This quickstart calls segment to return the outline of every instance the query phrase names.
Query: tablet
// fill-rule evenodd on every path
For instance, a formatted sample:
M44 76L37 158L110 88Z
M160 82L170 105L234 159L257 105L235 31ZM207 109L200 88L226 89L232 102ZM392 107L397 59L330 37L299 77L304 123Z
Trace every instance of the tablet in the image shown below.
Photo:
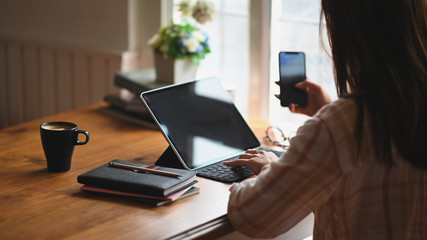
M248 149L260 147L260 143L234 104L230 95L222 86L219 80L213 76L209 78L173 85L152 90L141 93L140 98L159 127L162 133L184 168L189 169L197 169L242 154Z

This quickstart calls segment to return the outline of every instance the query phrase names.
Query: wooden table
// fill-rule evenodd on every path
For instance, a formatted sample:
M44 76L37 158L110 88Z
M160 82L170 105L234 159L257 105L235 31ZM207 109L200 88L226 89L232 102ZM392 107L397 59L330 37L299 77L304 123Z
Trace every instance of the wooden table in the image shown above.
M229 184L220 183L199 177L197 185L200 189L200 194L180 200L169 205L155 208L134 201L111 196L83 192L80 188L81 184L77 183L77 176L81 174L117 158L124 160L150 164L155 162L168 145L159 131L151 130L101 113L98 108L106 104L98 104L89 107L60 114L0 130L0 239L135 239L196 238L211 239L232 232L232 228L226 217ZM63 173L48 173L40 138L39 124L48 121L68 121L76 123L81 130L90 131L90 140L88 144L75 147L71 170ZM256 135L261 137L266 124L261 121L254 121L250 124Z
M100 113L97 109L104 104L92 106L37 120L0 130L0 159L1 163L0 174L0 239L134 239L159 239L176 235L194 237L200 234L215 234L210 230L220 228L223 234L233 230L225 219L229 185L198 177L200 193L189 198L180 200L169 205L156 208L150 207L131 200L127 200L112 196L87 193L80 190L81 185L77 183L77 176L83 173L115 159L145 163L153 163L167 147L167 143L159 131L152 130ZM90 143L75 148L70 171L62 173L51 173L47 171L45 158L41 144L39 125L48 121L68 121L76 123L80 129L90 132Z

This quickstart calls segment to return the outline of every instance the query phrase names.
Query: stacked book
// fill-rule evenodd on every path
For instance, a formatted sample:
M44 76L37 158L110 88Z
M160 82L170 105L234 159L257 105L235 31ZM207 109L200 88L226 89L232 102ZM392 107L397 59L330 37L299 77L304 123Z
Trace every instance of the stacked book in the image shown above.
M114 84L118 87L122 88L121 94L109 94L104 97L104 100L109 103L109 106L101 109L104 112L133 122L149 128L157 128L149 114L140 100L139 96L142 92L164 86L166 84L157 83L154 69L145 69L141 70L124 72L119 72L114 75Z
M106 194L110 194L133 199L152 206L161 206L198 193L200 188L193 186L196 182L196 171L155 166L150 166L116 159L104 165L78 176L77 181L84 185L80 188L86 191Z

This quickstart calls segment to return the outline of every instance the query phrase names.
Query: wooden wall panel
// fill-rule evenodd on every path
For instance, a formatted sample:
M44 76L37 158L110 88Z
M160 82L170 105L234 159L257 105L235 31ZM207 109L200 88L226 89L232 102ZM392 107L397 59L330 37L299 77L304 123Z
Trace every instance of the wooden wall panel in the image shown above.
M23 83L24 103L25 121L41 117L40 106L40 84L39 59L39 52L35 47L31 46L27 46L23 48Z
M117 95L120 91L120 88L116 87L114 84L114 77L111 76L113 76L119 71L123 68L122 67L121 58L114 57L110 57L107 62L107 77L108 75L107 84L107 92L112 93L117 93Z
M7 59L6 52L6 45L4 42L0 42L0 128L9 125L8 117L9 119L8 106L7 75L7 64L6 57Z
M108 78L107 75L107 63L106 65L107 60L104 58L100 56L93 56L90 60L91 71L90 72L90 80L91 78L90 84L91 94L90 94L89 98L91 102L97 102L102 101L107 90L108 81L113 81L113 79Z
M89 102L89 94L91 90L89 80L89 65L88 57L81 53L76 53L73 57L73 70L72 68L73 74L74 102L74 107L81 107L86 106Z
M42 116L53 115L56 111L56 98L58 94L57 89L55 78L55 61L53 51L50 49L42 48L40 51L40 112Z
M8 44L7 51L7 60L8 62L7 67L8 87L6 91L8 91L8 99L9 119L9 123L18 122L24 122L24 102L23 98L24 94L23 89L23 76L22 72L23 68L22 54L20 45L14 43Z
M122 58L120 53L113 53L37 44L33 43L9 41L0 39L0 128L9 126L53 114L89 105L93 103L102 101L106 93L119 93L119 88L114 86L114 74L121 69Z
M57 70L56 74L57 82L57 92L62 94L57 95L58 112L68 111L74 108L74 98L75 96L73 84L72 78L73 80L72 63L72 58L70 53L65 51L59 51L57 54Z

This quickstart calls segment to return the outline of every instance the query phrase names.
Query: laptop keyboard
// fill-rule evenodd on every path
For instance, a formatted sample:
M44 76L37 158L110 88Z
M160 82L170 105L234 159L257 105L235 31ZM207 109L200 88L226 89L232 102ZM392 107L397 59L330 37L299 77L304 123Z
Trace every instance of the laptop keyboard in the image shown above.
M204 167L197 170L197 174L198 176L207 178L222 182L230 183L234 182L238 182L243 180L255 174L248 168L244 166L235 168L230 167L223 164L223 161ZM268 149L260 149L274 152L278 156L280 156L282 152L280 151L275 151ZM239 155L225 160L224 161L230 161L238 159Z

